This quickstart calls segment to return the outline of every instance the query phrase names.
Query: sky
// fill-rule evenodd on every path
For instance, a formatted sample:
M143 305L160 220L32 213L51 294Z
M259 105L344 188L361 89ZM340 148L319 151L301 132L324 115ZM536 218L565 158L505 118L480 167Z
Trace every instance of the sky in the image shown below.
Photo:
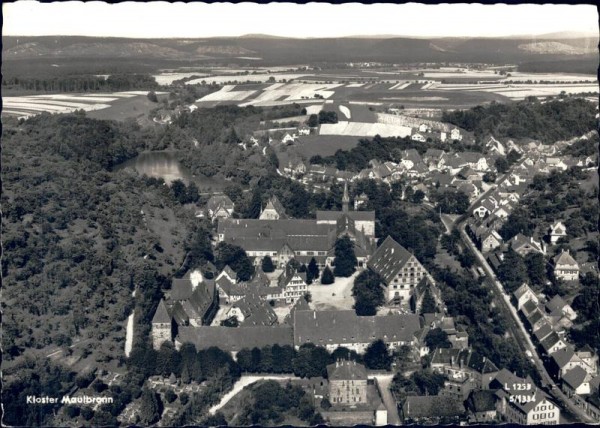
M14 3L3 4L3 35L24 36L51 35L73 35L115 37L150 38L239 36L247 34L265 34L288 37L339 37L355 35L395 35L433 37L490 37L514 35L531 35L565 31L598 32L598 12L594 5L540 5L530 4L510 5L452 4L426 5L414 3L400 4L377 4L367 5L356 3L339 4L249 3L206 3L128 2L109 4L97 1L40 3L28 0Z

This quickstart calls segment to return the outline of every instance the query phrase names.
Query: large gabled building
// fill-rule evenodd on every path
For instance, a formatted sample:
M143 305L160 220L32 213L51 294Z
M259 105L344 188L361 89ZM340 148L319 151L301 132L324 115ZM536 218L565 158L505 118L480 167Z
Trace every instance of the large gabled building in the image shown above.
M367 264L370 269L380 275L387 289L386 297L386 301L408 307L411 299L418 284L422 281L429 281L434 284L433 279L426 269L420 263L415 256L392 238L388 236L372 255Z

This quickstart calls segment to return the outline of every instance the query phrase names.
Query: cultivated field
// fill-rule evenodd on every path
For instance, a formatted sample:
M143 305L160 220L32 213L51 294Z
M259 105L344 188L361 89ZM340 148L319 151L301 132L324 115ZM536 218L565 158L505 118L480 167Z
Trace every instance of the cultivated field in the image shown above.
M249 74L247 75L223 75L209 76L191 80L185 83L188 84L198 84L204 81L208 84L214 83L219 84L224 84L234 82L268 82L271 77L278 81L283 79L288 80L296 79L308 75L306 74Z
M255 93L255 90L245 91L233 91L236 85L225 85L219 91L211 93L195 101L197 102L214 101L241 101L249 97Z
M320 128L320 135L338 135L364 137L374 137L375 135L379 135L383 137L392 137L394 136L403 137L411 135L411 128L405 126L390 124L354 122L340 121L335 124L322 124Z
M124 92L93 94L51 94L17 97L3 97L3 115L26 118L43 112L56 113L69 113L79 109L89 112L89 117L120 120L129 117L137 117L148 113L152 108L156 107L156 103L152 103L147 97L147 91L128 91ZM159 96L166 95L166 92L157 92Z
M209 76L208 74L196 72L166 72L162 73L151 76L154 77L156 81L159 85L171 85L175 80L179 80L190 77L194 76L201 77Z
M436 91L458 91L472 94L491 93L503 96L512 99L523 99L528 96L538 96L542 97L551 96L557 96L563 91L568 94L572 93L593 92L599 92L598 84L492 84L488 85L468 84L435 84L429 89Z

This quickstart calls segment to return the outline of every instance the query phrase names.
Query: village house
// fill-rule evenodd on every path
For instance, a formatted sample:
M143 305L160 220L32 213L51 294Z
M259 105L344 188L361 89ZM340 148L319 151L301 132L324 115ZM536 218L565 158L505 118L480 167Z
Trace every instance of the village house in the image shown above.
M530 377L524 379L517 376L502 368L490 385L490 389L497 389L496 396L498 397L497 406L498 413L502 415L504 420L509 423L525 425L533 425L538 424L555 425L559 423L560 419L560 408L553 403L543 391L539 390ZM510 399L511 396L519 396L519 399Z
M555 352L551 356L551 363L550 367L552 371L559 379L563 378L566 373L576 367L580 367L592 376L596 376L598 373L598 358L591 348L587 349L583 349L577 352L574 350L573 346L570 345Z
M354 199L354 210L356 211L360 208L368 203L369 199L367 195L363 192L358 196Z
M441 168L442 160L444 156L445 152L443 150L435 149L428 149L423 156L423 160L430 170L437 170Z
M470 392L465 404L469 414L469 422L473 423L482 424L497 421L498 417L498 414L496 406L496 402L498 399L496 395L496 390L489 390L475 390Z
M432 371L447 376L450 384L456 381L463 381L461 385L447 392L464 396L463 401L467 397L470 391L474 389L487 389L490 383L498 372L498 368L488 359L468 349L442 348L437 348L432 355L430 366Z
M526 302L531 301L537 305L539 301L535 293L529 286L527 283L523 283L513 294L515 299L517 303L517 310L519 311L522 309Z
M545 256L546 249L544 244L534 240L533 237L528 237L520 233L508 241L508 245L517 253L523 257L531 253L539 253Z
M565 302L561 296L557 295L546 303L545 307L548 312L552 315L556 314L560 317L564 316L572 321L577 318L577 314L569 304Z
M551 356L553 353L568 346L568 343L555 332L553 332L540 342L540 343L546 354Z
M501 245L503 241L500 235L495 230L486 228L485 227L481 227L476 229L476 237L480 247L481 251L484 253L491 251L497 248Z
M288 133L284 133L286 134L282 137L281 142L285 144L288 143L292 143L297 139L297 135L294 133L292 134Z
M591 376L588 372L581 367L577 366L564 374L562 378L562 389L565 394L570 397L576 394L580 396L590 394L591 390L590 386Z
M481 201L473 210L473 216L480 218L484 218L492 213L498 206L498 201L494 197L490 196Z
M288 263L278 278L278 285L283 290L282 297L285 301L286 304L294 304L299 299L305 296L308 291L308 286L306 280L306 272L298 272L292 265Z
M309 343L324 347L331 352L337 348L342 346L362 354L372 342L378 339L383 340L391 351L405 345L412 346L416 344L415 333L421 329L421 323L418 315L408 314L394 314L383 316L357 316L354 310L327 310L323 311L303 310L296 310L293 318L294 336L294 346L298 349L302 344Z
M427 133L432 131L430 130L432 130L430 126L424 123L423 123L419 125L418 130L418 131L422 133Z
M566 281L576 281L579 276L579 266L575 259L571 256L568 250L566 251L562 250L561 253L554 257L553 262L554 269L553 270L555 277Z
M489 140L485 143L485 147L487 148L489 153L494 153L500 156L504 156L507 154L506 149L502 143L494 138L493 136L490 136Z
M556 244L558 240L562 238L567 236L567 233L565 225L560 221L557 221L557 222L551 225L550 224L549 233L550 243L552 244Z
M422 135L418 133L416 133L411 136L411 140L419 142L425 142L426 140L426 138Z
M207 217L214 221L221 218L230 218L233 214L235 205L227 195L213 195L207 202L205 210L200 210L196 212L196 217Z
M454 140L458 141L462 141L463 137L461 134L459 129L457 128L453 128L450 133L450 139L454 141Z
M310 133L310 127L306 126L300 126L298 129L298 135L309 135Z
M392 238L388 236L372 255L367 264L369 268L381 276L387 289L386 301L389 303L398 304L404 307L409 307L411 298L418 283L425 280L434 283L433 279L429 273L421 264L414 255L409 252Z
M307 168L304 162L300 161L292 162L294 161L289 161L287 165L283 167L283 172L289 176L293 177L297 177L301 175L303 175L307 172Z

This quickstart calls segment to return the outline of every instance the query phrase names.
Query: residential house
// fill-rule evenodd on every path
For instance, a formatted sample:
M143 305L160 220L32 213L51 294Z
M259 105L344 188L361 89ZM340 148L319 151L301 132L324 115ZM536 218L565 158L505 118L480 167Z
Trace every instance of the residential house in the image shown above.
M283 206L277 197L278 196L273 195L268 201L265 207L261 211L259 218L261 220L272 220L287 219L288 217Z
M540 343L547 337L555 331L551 323L547 322L541 325L534 333L535 336Z
M298 129L298 135L309 135L310 133L310 128L307 126L300 126Z
M216 278L215 280L218 281L222 278L225 277L232 283L236 283L238 278L237 273L228 265L226 265Z
M498 414L496 406L496 402L498 399L496 395L496 390L475 390L470 393L465 405L470 415L468 422L480 424L493 422L498 419Z
M214 280L203 279L199 271L194 271L181 278L174 278L166 302L171 315L178 326L187 325L196 326L205 325L209 325L218 309L218 295Z
M424 123L421 123L418 128L419 132L425 133L430 132L431 132L431 127L428 125Z
M565 394L570 397L576 394L580 396L590 394L591 391L590 384L592 377L587 371L580 367L576 366L564 374L562 378L562 389Z
M206 208L206 213L207 217L214 221L214 220L222 218L230 218L233 213L235 205L227 195L214 195L207 201ZM196 217L203 217L204 213L200 211L196 213Z
M459 129L457 128L453 128L450 133L450 139L453 140L462 141L463 137L461 134Z
M533 332L534 332L540 328L543 324L547 322L545 315L541 310L536 308L527 318L529 324Z
M517 302L517 309L519 312L527 301L532 301L536 304L538 303L538 299L535 293L529 286L527 283L523 283L513 294Z
M555 425L559 423L560 419L560 408L556 406L543 391L538 389L529 376L524 379L517 376L502 368L490 385L490 389L497 389L496 396L498 397L497 406L498 413L501 414L504 420L509 423L525 425L545 424L550 425Z
M460 178L470 181L470 182L479 180L482 178L481 177L474 169L469 166L465 166L455 175Z
M540 343L546 354L551 356L553 353L559 350L568 346L568 343L555 332L553 332L540 342Z
M570 305L566 303L562 297L557 295L545 304L547 311L551 314L558 313L562 316L566 317L572 321L576 319L577 315Z
M490 215L494 211L495 211L498 206L498 202L493 196L489 196L481 201L479 203L473 210L473 215L479 218L484 218Z
M528 237L520 233L519 233L507 242L511 248L520 255L524 257L526 255L532 253L546 254L546 249L544 244L534 240L533 237Z
M443 150L435 149L428 149L423 156L423 160L430 170L439 169L441 165L442 160L445 153Z
M593 361L587 361L579 355L579 353L575 351L573 347L569 345L555 352L551 356L551 363L550 367L559 379L563 378L565 374L576 367L580 367L594 377L597 373L597 363Z
M297 139L297 135L295 133L291 134L286 132L281 141L281 142L285 144L286 143L292 143Z
M465 417L465 410L462 401L452 397L430 396L408 396L403 405L401 411L401 416L404 424L416 423L417 424L445 424L456 423Z
M411 140L421 142L425 142L426 140L426 138L422 135L418 133L416 133L411 136Z
M498 369L490 360L468 349L442 348L437 348L432 355L430 366L432 371L447 376L446 389L445 394L463 397L462 400L466 399L471 390L478 389L486 389L497 373Z
M440 140L441 142L445 142L447 138L447 133L445 132L440 132Z
M369 268L381 276L387 289L386 301L391 303L398 304L404 307L409 307L414 290L418 283L425 279L434 284L433 279L426 269L420 263L415 256L408 251L391 237L389 235L372 255L367 264Z
M502 143L494 138L493 136L490 136L489 140L485 143L485 147L488 149L488 152L496 154L501 156L505 156L507 153L506 149Z
M483 228L483 230L478 228L475 233L480 232L477 236L478 242L483 253L487 252L492 251L500 246L503 242L501 236L495 230L491 229Z
M560 221L557 221L557 222L551 225L550 226L549 230L550 244L554 244L560 239L567 236L566 226Z
M576 355L587 365L583 367L591 374L594 378L598 373L598 356L595 352L590 346L586 344L580 350L576 352Z
M361 364L357 364L356 361L339 360L334 363L327 366L327 370L329 383L329 400L333 406L356 406L359 404L367 403L367 372L365 366Z
M570 255L569 250L566 251L562 250L561 253L554 257L553 262L554 268L553 272L554 272L555 277L567 281L574 281L578 279L579 275L579 266L576 260Z
M357 316L354 310L326 310L322 311L304 310L295 310L293 317L294 346L298 349L302 344L309 343L324 347L331 352L337 348L342 346L362 354L372 342L378 339L383 340L391 351L404 345L415 346L416 342L415 334L422 328L418 314L394 314L383 316Z

